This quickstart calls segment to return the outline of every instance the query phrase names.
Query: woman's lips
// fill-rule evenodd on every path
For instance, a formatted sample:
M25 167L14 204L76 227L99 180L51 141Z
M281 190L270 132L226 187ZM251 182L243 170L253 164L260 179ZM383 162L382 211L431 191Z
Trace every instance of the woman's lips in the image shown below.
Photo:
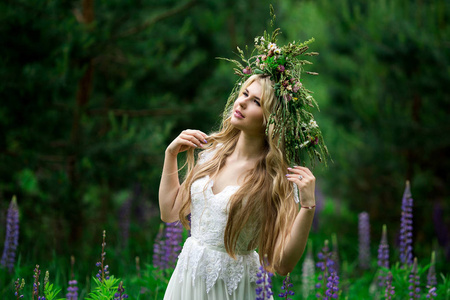
M243 119L244 117L237 109L234 113L234 115L236 118Z

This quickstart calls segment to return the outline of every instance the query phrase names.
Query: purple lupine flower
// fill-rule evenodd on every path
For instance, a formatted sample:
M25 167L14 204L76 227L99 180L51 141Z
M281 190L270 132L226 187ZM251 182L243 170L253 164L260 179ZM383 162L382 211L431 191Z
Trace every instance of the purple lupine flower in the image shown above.
M392 279L392 274L389 270L386 281L385 294L385 299L387 300L391 300L392 298L395 294L395 288L392 283L393 277Z
M74 268L75 260L74 256L71 256L71 276L70 274L71 279L68 283L69 285L67 289L67 293L66 296L67 300L78 300L78 293L77 280L74 279Z
M35 270L34 268L34 272L33 279L34 277L33 290L32 294L33 298L32 299L34 300L35 298L35 296L37 296L39 300L39 286L40 288L39 276L41 272L39 269L39 265L36 265Z
M317 256L318 256L319 262L316 263L316 267L318 268L320 273L318 277L319 282L315 286L318 291L316 294L316 297L325 299L326 297L327 284L331 274L335 271L335 264L332 258L332 254L330 251L328 244L330 243L325 239L324 246Z
M331 299L329 298L337 299L339 295L338 293L339 291L339 286L338 288L339 282L339 277L335 271L333 271L327 279L327 290L325 291L326 299Z
M426 297L428 299L434 299L434 297L437 297L436 289L437 291L436 287L431 287L428 291Z
M163 257L164 239L164 224L162 223L161 222L159 230L154 242L153 251L153 265L158 268L162 270L163 269L165 269L162 258Z
M271 289L272 287L272 279L271 279L273 275L271 272L267 272L262 265L259 267L259 271L257 274L257 278L256 282L257 286L255 290L257 295L255 299L256 300L263 300L270 299L273 294Z
M107 281L110 277L109 276L109 266L105 265L106 251L105 253L106 241L106 232L104 229L103 234L102 250L101 257L101 261L96 263L96 266L100 268L97 274L96 275L97 279L101 282L104 282L105 278Z
M309 295L313 292L314 288L314 280L315 276L314 265L314 261L312 251L312 244L310 240L308 243L308 249L307 254L303 262L302 267L302 289L303 299L307 299Z
M123 286L123 282L121 281L118 287L117 291L114 296L114 300L122 300L128 298L128 295L123 293L125 290Z
M386 225L383 225L381 241L378 250L378 266L384 268L389 268L389 246L387 240L387 229ZM381 287L385 286L386 281L388 276L384 275L385 271L381 269L379 272L380 274L378 278L379 286Z
M14 268L16 252L18 246L19 230L19 212L16 198L14 195L10 204L7 212L6 227L6 232L3 252L0 264L2 266L7 268L11 274Z
M67 289L67 293L66 296L67 300L78 300L78 293L77 280L71 280L67 283L69 283L69 285Z
M25 296L21 295L21 289L22 291L25 285L25 281L26 280L22 279L21 283L19 278L18 277L17 280L15 282L15 294L16 300L18 300L24 297Z
M363 212L358 215L359 241L359 264L362 269L368 269L370 262L370 230L369 215L367 212Z
M427 284L426 288L428 289L427 295L427 299L433 299L437 296L436 289L437 281L436 277L435 264L435 253L433 250L431 257L431 262L430 267L428 271L427 278Z
M417 258L414 258L413 266L409 276L409 286L408 288L410 292L409 291L410 300L419 299L420 297L420 276L418 275L417 268Z
M406 185L403 196L402 203L401 223L400 228L400 260L404 267L406 265L410 265L413 263L412 246L413 238L413 201L410 189L410 185L409 181L406 181Z
M182 236L182 232L183 228L181 223L177 221L172 223L166 223L165 236L165 242L163 248L163 252L162 261L165 268L174 268L180 252L181 250Z
M290 289L293 287L291 280L289 272L285 278L284 277L283 283L281 289L284 291L279 294L279 296L280 298L288 300L292 300L293 299L288 297L290 296L293 296L295 294L293 290Z

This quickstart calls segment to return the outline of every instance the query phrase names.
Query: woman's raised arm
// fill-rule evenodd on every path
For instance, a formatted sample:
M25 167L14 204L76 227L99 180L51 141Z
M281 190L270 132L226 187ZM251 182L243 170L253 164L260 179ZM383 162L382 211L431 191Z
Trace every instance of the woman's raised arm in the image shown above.
M283 276L292 271L302 256L307 243L308 238L314 216L315 208L315 178L312 172L307 167L294 167L287 170L292 173L286 175L288 180L296 184L300 193L300 201L302 209L298 213L286 242L282 260L280 265L276 266L277 273Z
M206 143L207 135L199 130L185 130L176 138L175 138L165 151L165 157L159 190L159 202L161 218L163 222L173 222L179 220L179 214L182 204L182 196L179 192L181 186L179 181L178 172L177 155L181 152L185 151L193 147L202 147Z

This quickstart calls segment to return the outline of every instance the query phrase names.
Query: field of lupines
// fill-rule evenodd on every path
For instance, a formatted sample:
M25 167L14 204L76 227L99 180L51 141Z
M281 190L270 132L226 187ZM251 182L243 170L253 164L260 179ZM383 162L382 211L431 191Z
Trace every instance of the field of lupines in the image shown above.
M381 235L377 255L371 254L371 233L379 229L370 227L370 217L365 211L358 214L358 229L353 232L358 238L358 255L353 257L346 256L338 245L338 235L334 234L328 239L319 240L312 234L304 257L291 275L285 277L275 276L260 269L256 289L257 299L270 299L272 292L275 299L450 299L450 276L446 274L436 272L436 255L434 250L428 257L415 257L413 235L413 200L408 181L401 202L400 228L397 245L389 245L390 236L397 234L389 232L386 226L380 228ZM70 265L59 268L57 264L51 263L47 266L21 261L22 255L18 254L20 226L18 200L14 197L11 202L7 212L4 248L0 264L0 299L27 299L40 300L65 299L69 300L80 299L162 299L164 291L174 267L184 239L189 235L179 223L161 224L157 235L154 240L152 262L142 263L137 256L133 265L126 274L109 274L107 232L99 233L98 257L92 259L92 274L80 274L76 272L77 266L74 256L66 258ZM321 214L319 204L316 216ZM46 271L49 267L53 270L53 274Z

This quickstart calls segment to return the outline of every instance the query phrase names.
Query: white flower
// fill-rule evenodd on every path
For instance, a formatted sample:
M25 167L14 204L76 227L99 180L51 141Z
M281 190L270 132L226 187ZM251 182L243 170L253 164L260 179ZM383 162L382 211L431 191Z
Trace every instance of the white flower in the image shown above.
M281 54L281 49L280 48L276 48L274 51L274 53L278 55Z
M277 49L277 47L275 43L269 43L268 48L269 50L273 50Z
M302 148L309 144L310 143L309 139L308 141L306 141L300 145L300 148Z
M309 125L311 128L315 128L318 127L318 126L315 120L311 119L309 123Z
M259 39L259 37L256 37L254 40L255 44L257 44Z
M261 41L265 41L265 39L262 35L261 37Z
M311 100L312 98L311 94L310 96L309 94L306 98L307 100Z

